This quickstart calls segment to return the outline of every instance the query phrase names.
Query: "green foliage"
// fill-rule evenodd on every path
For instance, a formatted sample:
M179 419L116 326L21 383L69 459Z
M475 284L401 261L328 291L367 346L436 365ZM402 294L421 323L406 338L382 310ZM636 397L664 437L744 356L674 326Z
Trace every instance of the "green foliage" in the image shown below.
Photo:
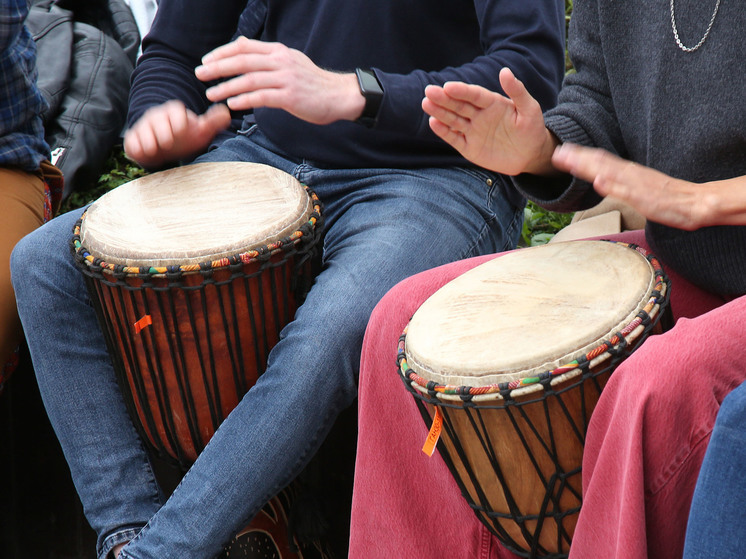
M547 243L560 230L569 224L573 215L572 213L560 213L549 211L529 201L524 211L524 220L520 245L523 246L535 246Z
M573 0L565 0L565 34L566 38L565 51L565 70L566 74L574 72L575 70L569 55L567 47L567 39L569 36L569 29L571 17L573 9Z
M120 185L147 174L143 169L126 157L121 147L115 147L105 165L106 172L100 176L96 184L92 185L88 188L73 192L63 203L59 213L63 213L87 205L107 192Z

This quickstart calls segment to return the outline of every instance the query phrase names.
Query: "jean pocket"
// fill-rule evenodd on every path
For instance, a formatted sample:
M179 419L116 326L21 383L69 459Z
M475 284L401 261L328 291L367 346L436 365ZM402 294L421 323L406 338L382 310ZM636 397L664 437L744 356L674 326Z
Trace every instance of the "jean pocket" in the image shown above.
M476 167L459 167L458 170L469 176L478 180L484 184L489 190L493 189L497 183L505 181L499 174L488 170Z

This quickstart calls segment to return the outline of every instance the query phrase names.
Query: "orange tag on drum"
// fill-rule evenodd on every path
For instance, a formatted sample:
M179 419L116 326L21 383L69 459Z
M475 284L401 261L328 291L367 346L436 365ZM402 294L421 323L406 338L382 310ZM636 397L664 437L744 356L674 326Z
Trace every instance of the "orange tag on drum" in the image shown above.
M139 334L143 329L152 324L152 319L151 315L144 315L141 319L134 323L134 329L136 334Z
M424 445L423 446L422 451L430 457L431 457L434 452L436 446L441 434L442 429L443 417L440 408L436 406L435 410L435 414L433 418L433 422Z

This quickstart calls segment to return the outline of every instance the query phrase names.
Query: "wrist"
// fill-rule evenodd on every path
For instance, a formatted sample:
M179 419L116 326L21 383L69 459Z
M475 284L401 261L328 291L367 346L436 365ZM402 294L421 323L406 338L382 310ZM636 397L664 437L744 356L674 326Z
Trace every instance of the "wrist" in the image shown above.
M730 200L724 199L721 195L721 189L717 188L716 181L699 185L697 203L692 205L692 214L691 218L692 224L695 228L712 225L718 225L718 216L722 222L727 222L729 217L738 212L733 207L729 207Z
M693 204L693 210L697 211L696 219L698 227L717 225L746 225L746 175L728 179L712 181L696 185L697 204Z
M544 134L543 139L533 157L528 162L523 172L541 176L550 176L559 174L559 172L554 166L552 162L552 157L556 148L560 145L559 139L548 129L544 127Z
M360 93L355 73L346 73L344 74L338 74L342 84L341 93L337 100L337 108L341 113L338 118L342 120L354 121L359 118L363 111L365 104L365 100Z

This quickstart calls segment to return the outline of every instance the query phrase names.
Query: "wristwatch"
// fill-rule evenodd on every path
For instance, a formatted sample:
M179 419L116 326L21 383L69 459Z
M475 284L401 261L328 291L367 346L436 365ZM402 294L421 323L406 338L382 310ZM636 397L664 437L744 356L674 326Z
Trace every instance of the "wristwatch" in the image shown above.
M361 116L355 121L370 128L374 126L377 120L379 111L383 97L383 89L373 71L369 69L356 68L355 72L357 77L361 93L365 99L365 106Z

